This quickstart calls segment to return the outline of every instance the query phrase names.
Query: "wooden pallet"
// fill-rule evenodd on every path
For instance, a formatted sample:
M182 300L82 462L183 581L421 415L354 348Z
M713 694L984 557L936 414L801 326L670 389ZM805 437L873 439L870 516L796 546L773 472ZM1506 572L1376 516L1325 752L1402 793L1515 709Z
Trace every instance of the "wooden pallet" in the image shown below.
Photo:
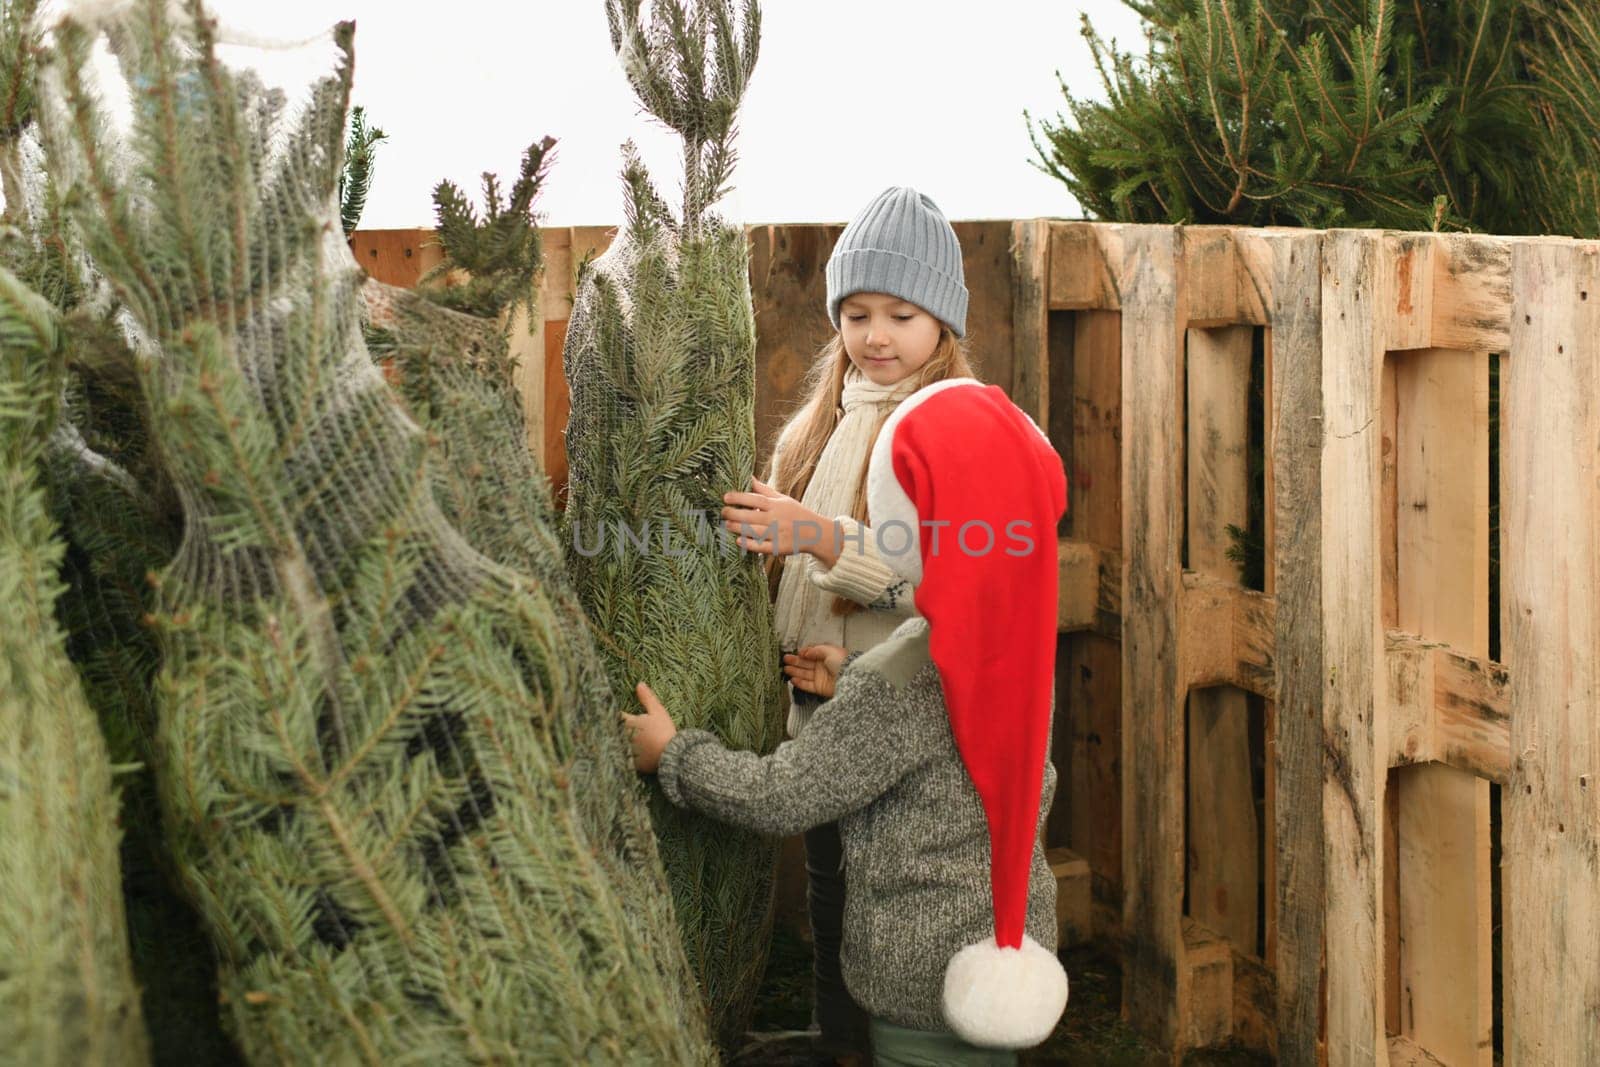
M1018 320L1013 397L1048 428L1068 459L1075 508L1088 503L1060 546L1064 643L1057 759L1067 781L1051 838L1089 858L1099 901L1121 899L1121 911L1096 926L1125 946L1125 1014L1175 1051L1231 1039L1275 1051L1284 1063L1491 1062L1489 782L1504 785L1506 1062L1600 1062L1598 882L1577 872L1600 835L1591 770L1599 753L1600 590L1595 589L1600 520L1600 323L1596 243L1435 235L1102 225L1029 220L1014 224ZM1267 590L1242 590L1219 551L1218 526L1239 520L1245 359L1253 328L1266 333ZM1488 659L1488 387L1491 353L1502 353L1502 657ZM1265 953L1255 952L1256 841L1241 710L1244 691L1267 699ZM1083 668L1100 645L1120 648L1120 678ZM1121 764L1106 772L1105 736L1117 737ZM1099 523L1108 514L1120 514L1120 537Z

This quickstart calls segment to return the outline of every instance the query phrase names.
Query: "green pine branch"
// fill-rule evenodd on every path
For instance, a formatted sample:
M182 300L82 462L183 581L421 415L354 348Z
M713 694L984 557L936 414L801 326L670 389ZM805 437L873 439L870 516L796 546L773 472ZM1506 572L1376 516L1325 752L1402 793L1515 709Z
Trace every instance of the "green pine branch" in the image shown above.
M525 149L517 178L502 200L498 177L488 172L483 174L484 213L482 217L460 189L447 179L438 183L434 192L437 238L444 251L444 261L421 279L424 286L456 270L467 275L451 284L427 290L431 298L444 306L474 316L491 318L520 306L529 306L534 296L534 281L543 263L539 218L533 207L554 160L555 139L548 136Z
M1470 228L1498 232L1597 232L1581 190L1592 187L1594 167L1582 153L1595 142L1583 72L1597 69L1592 14L1577 0L1423 0L1128 0L1146 21L1148 45L1141 57L1120 50L1083 22L1106 100L1078 97L1063 83L1064 113L1053 117L1026 116L1037 167L1062 182L1092 216L1125 221L1387 227L1406 229Z
M0 493L0 597L7 606L7 624L0 628L0 850L0 1010L0 1047L16 1062L56 1065L145 1063L150 1053L131 963L118 854L118 805L107 748L67 651L67 640L54 614L64 588L58 569L65 549L50 513L43 472L59 409L64 360L58 311L9 272L0 268Z
M347 238L358 228L374 175L376 146L387 139L387 134L380 128L368 124L364 107L352 107L345 149L344 167L339 180L338 197L340 205L341 226Z

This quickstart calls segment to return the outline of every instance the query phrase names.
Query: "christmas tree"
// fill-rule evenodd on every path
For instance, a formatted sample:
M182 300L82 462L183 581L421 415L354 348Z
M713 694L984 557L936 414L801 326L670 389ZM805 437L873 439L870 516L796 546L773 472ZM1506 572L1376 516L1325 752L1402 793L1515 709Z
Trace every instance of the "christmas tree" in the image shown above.
M527 447L510 346L517 311L531 306L543 249L533 204L552 160L553 139L547 138L526 150L520 174L502 203L497 180L485 174L483 217L451 183L441 182L434 196L444 260L433 276L456 284L407 290L368 280L363 289L370 321L367 337L374 356L385 362L408 411L429 433L435 499L446 517L482 555L538 582L559 622L546 635L573 676L562 726L572 739L571 798L612 884L629 900L630 936L647 948L687 1028L699 1029L701 1008L685 958L641 780L635 772L594 637L566 568L548 481Z
M149 1055L130 959L118 856L117 806L107 748L66 651L66 642L53 613L62 589L58 568L64 550L48 508L42 474L59 407L62 369L61 339L53 306L0 269L0 595L8 610L0 635L0 897L0 1045L14 1062L46 1065L139 1064Z
M1592 95L1600 65L1593 8L1579 0L1428 0L1405 4L1380 0L1124 0L1145 18L1149 42L1143 57L1120 51L1097 34L1086 17L1084 26L1107 97L1103 102L1073 95L1063 84L1067 114L1031 126L1040 167L1064 183L1091 215L1118 221L1386 227L1406 229L1470 228L1500 233L1600 233L1594 202L1596 130ZM1565 99L1551 94L1557 83L1566 85Z
M86 782L93 782L107 756L118 769L116 805L109 809L94 799L82 813L107 820L120 832L121 899L94 905L104 921L125 924L153 1061L206 1065L238 1061L217 1023L214 954L194 915L164 877L164 848L150 764L151 690L157 658L153 636L140 622L150 606L146 574L167 559L177 539L156 466L150 462L142 429L130 406L138 384L127 372L126 346L113 325L115 303L84 269L45 169L34 117L36 48L35 3L0 3L0 94L8 102L0 138L0 175L4 178L6 231L0 261L46 301L42 306L17 297L13 313L50 308L56 348L26 357L43 363L11 366L30 375L40 417L36 478L54 524L54 622L76 678L58 673L54 699L5 721L20 731L33 715L59 715L58 729L77 729L81 703L91 708L108 752L96 753L86 736L76 737ZM39 619L11 618L15 638L50 647L57 638ZM125 1051L57 1047L72 1062L143 1055L142 1037ZM40 840L18 830L16 860L39 864L44 857L28 853ZM34 950L12 943L0 957L24 962ZM87 843L58 828L53 840L81 848ZM6 1011L20 1025L38 1027L40 1016ZM13 1031L8 1047L40 1048ZM65 798L59 789L48 787L47 806ZM57 1007L85 1001L81 987ZM26 931L30 937L54 928L45 921ZM12 917L26 922L29 912L20 909ZM33 1010L48 1010L42 994ZM58 1024L75 1015L65 1007Z
M49 169L88 265L115 293L114 337L95 351L107 378L134 387L139 434L161 475L151 499L176 502L182 537L157 578L151 623L159 638L153 759L173 866L202 915L221 961L220 990L241 1048L254 1060L611 1061L701 1062L709 1057L693 1023L682 1018L672 961L652 952L619 871L638 857L586 832L582 730L573 726L584 672L568 658L560 594L476 551L435 502L434 452L372 362L362 337L362 279L344 244L337 202L350 74L350 26L334 34L341 60L302 106L218 61L214 25L200 5L144 0L57 24L40 92ZM115 57L131 119L103 107L90 56L102 41Z
M732 175L735 115L758 54L759 10L748 0L740 13L726 0L689 4L661 0L643 20L640 0L607 0L612 42L642 106L683 139L684 199L676 216L657 192L631 144L624 147L624 225L608 251L583 271L562 357L573 400L567 432L569 559L581 596L605 643L617 707L630 705L633 682L649 680L683 727L709 728L733 747L766 752L780 741L781 674L761 567L721 541L717 517L722 492L748 487L754 460L754 329L745 234L713 211ZM689 959L700 980L715 1033L726 1048L743 1032L765 964L776 844L673 808L657 791L651 806Z

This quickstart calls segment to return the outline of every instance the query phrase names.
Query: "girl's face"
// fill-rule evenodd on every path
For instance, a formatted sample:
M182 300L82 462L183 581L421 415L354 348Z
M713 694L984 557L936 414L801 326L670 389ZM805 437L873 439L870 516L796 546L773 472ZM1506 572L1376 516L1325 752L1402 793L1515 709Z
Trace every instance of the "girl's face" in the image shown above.
M840 307L840 331L849 359L871 381L880 385L893 385L915 373L930 359L937 347L942 332L939 320L915 304L887 294L877 293L855 293L843 300Z

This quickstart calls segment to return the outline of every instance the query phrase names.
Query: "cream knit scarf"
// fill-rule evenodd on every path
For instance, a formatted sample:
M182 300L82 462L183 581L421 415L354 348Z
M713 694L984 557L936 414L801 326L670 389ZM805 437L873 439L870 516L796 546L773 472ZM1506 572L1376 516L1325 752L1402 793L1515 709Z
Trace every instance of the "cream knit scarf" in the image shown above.
M852 366L846 373L841 401L842 413L819 459L800 503L830 520L852 514L870 445L876 431L898 403L914 390L911 378L889 386L873 383ZM808 554L786 558L775 603L775 623L782 650L793 651L807 643L842 643L843 619L830 613L833 595L816 587L807 576L816 559Z

